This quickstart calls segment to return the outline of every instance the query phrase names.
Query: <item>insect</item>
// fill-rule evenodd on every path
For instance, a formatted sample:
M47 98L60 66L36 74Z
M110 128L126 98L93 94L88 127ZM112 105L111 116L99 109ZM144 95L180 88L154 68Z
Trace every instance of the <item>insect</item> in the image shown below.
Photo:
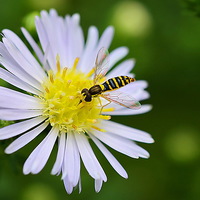
M141 107L140 103L136 100L130 95L126 94L123 92L117 92L113 91L116 90L130 83L135 81L135 79L127 76L120 76L108 79L108 80L103 83L98 85L97 83L102 80L103 77L104 79L106 74L109 69L109 54L107 49L103 47L99 51L96 58L95 67L93 68L94 72L94 87L93 85L90 89L84 88L81 92L85 101L87 102L91 102L93 98L99 96L104 98L111 103L112 102L131 109L138 109Z

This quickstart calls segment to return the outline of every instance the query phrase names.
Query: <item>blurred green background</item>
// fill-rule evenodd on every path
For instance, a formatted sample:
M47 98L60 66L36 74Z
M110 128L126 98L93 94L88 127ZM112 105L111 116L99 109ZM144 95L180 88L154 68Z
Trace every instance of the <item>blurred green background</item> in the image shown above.
M104 184L102 190L97 195L94 191L94 182L82 167L82 179L83 191L79 195L77 189L71 196L66 193L60 177L51 176L50 173L56 154L55 150L47 165L42 172L37 175L22 175L22 167L25 160L40 140L36 140L23 149L11 155L4 155L3 150L12 140L0 141L0 200L7 200L78 200L82 199L93 200L107 199L164 200L200 200L200 124L199 115L200 81L199 77L200 69L200 23L199 12L200 4L198 0L166 0L160 1L156 0L126 1L103 0L99 1L87 0L5 0L1 0L0 13L0 29L9 28L22 37L19 27L24 26L34 34L32 18L36 13L43 9L57 8L59 15L81 13L81 24L85 33L90 25L98 26L101 34L108 25L113 25L115 29L115 36L110 51L120 46L128 46L130 50L128 58L135 57L137 62L134 71L137 79L143 79L148 81L151 98L142 103L153 104L153 110L146 114L134 116L113 117L114 120L148 132L155 138L155 144L140 144L152 154L149 159L134 160L113 151L114 154L126 169L129 175L128 180L121 178L109 165L103 156L97 151L97 155L108 177L108 182Z

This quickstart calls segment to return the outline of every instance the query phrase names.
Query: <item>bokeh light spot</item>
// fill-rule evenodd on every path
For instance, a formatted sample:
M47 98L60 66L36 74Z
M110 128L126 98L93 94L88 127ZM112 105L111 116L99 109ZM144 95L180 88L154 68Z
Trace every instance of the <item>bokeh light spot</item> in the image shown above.
M149 12L142 3L135 1L123 1L116 5L114 8L112 19L112 24L114 25L117 30L117 32L119 32L125 36L134 37L142 37L147 35L150 33L152 26L152 18Z
M186 163L190 162L197 159L200 155L200 151L199 147L200 145L199 143L200 139L197 131L193 128L186 127L182 127L171 131L165 140L165 146L166 154L172 159L177 162Z
M30 32L32 32L32 33L36 31L35 24L35 16L38 16L39 14L39 12L35 11L32 12L28 14L24 17L22 22L24 27Z
M56 193L48 186L41 183L37 183L39 184L34 184L30 185L26 188L24 188L24 193L22 195L22 200L56 200L58 199Z

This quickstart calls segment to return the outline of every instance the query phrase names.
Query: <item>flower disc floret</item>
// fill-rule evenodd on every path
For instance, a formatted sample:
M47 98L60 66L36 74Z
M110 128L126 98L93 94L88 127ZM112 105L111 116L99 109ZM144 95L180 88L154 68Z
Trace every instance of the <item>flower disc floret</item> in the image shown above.
M99 123L100 114L101 110L100 99L95 97L91 102L84 102L81 92L83 88L90 88L93 84L93 82L86 74L79 71L74 67L72 68L64 68L62 69L58 68L57 72L53 74L53 70L48 72L48 78L43 82L44 93L42 97L45 108L43 114L44 116L48 117L48 121L50 122L51 126L58 126L61 132L86 132L92 128L94 124Z

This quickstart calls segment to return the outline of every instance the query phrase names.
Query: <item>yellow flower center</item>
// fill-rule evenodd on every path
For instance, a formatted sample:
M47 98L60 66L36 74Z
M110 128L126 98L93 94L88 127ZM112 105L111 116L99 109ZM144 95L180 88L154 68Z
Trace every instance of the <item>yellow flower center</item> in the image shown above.
M101 101L99 97L92 98L92 102L85 102L82 94L81 93L82 89L89 88L93 86L93 81L90 77L91 73L87 74L77 70L76 68L79 58L75 59L74 64L72 68L61 68L59 58L57 55L57 72L49 71L48 73L48 77L43 84L44 92L41 98L43 101L45 108L43 114L47 119L52 126L57 126L61 132L76 132L80 133L89 131L92 127L99 130L98 125L102 119L109 120L111 116L101 115L102 108Z

